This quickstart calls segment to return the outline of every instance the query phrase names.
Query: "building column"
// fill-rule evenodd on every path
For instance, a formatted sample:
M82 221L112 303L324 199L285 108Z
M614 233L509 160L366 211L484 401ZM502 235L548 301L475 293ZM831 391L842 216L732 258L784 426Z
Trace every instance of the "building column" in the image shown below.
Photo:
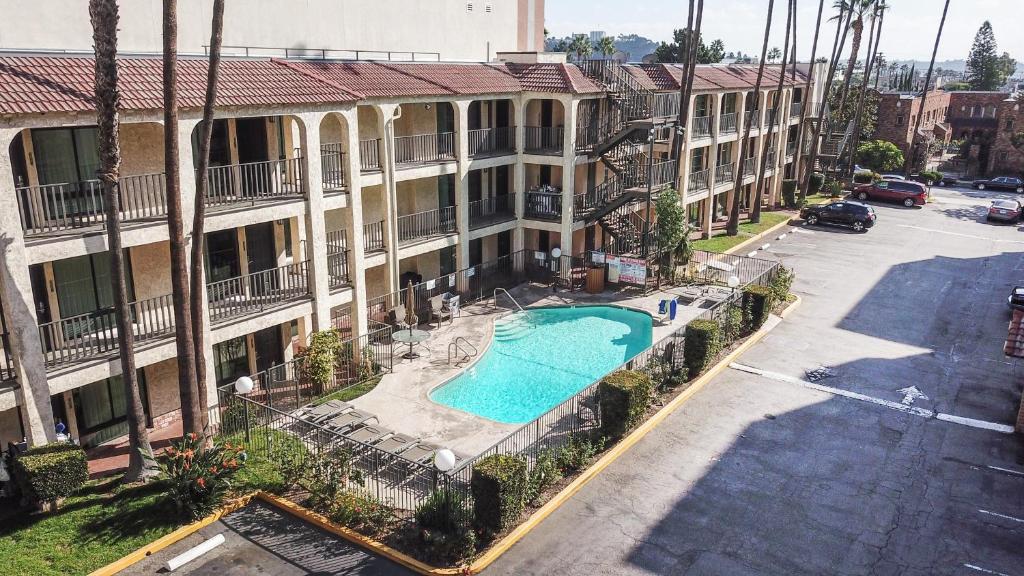
M298 114L300 141L303 156L301 162L305 179L306 202L305 218L306 258L308 269L308 283L313 299L313 308L312 331L322 331L330 328L330 284L326 243L326 233L324 217L324 200L321 155L320 125L327 113L313 112Z
M512 242L512 251L517 252L524 249L525 243L523 220L525 213L526 198L525 163L523 159L525 140L525 112L527 100L522 98L518 102L513 101L514 112L515 144L516 161L513 167L513 189L516 195L515 213L518 225L513 229Z
M456 250L456 268L461 270L469 267L469 233L470 229L469 212L469 181L468 128L469 124L468 111L471 100L458 100L450 103L454 109L454 126L456 138L456 171L454 179L456 204L456 224L458 232Z
M347 240L351 258L349 271L353 288L351 307L352 331L354 337L368 333L368 321L365 254L363 207L361 185L361 163L359 151L359 129L357 108L353 107L337 113L343 121L343 149L347 152L344 157L350 207L349 212L349 231Z
M383 207L385 216L384 221L384 236L387 259L386 263L389 293L399 290L399 256L398 233L397 190L394 133L394 116L400 106L396 104L381 104L372 106L377 115L378 127L377 137L381 140L379 154L382 173Z
M56 439L49 389L38 329L23 231L14 183L13 168L9 154L1 154L0 159L0 230L4 231L0 239L3 260L0 269L0 286L4 315L9 332L10 350L15 378L20 385L17 391L20 412L26 437L31 445L43 445ZM15 137L21 137L18 129L0 129L0 142L6 147Z
M712 195L703 201L705 203L705 207L701 224L702 238L707 239L711 237L714 212L714 196Z
M562 163L562 213L560 231L561 238L559 246L563 254L572 256L573 243L572 237L574 218L573 202L574 198L574 184L576 152L575 153L577 114L577 102L570 97L559 98L563 106L564 112L564 133Z

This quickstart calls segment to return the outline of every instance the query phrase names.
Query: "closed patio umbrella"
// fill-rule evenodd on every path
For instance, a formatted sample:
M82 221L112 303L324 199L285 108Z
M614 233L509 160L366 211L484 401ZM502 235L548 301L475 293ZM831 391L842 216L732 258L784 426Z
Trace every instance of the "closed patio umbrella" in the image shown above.
M415 294L412 282L410 279L407 286L406 301L406 316L405 321L411 330L414 325L418 324L418 319L415 313Z

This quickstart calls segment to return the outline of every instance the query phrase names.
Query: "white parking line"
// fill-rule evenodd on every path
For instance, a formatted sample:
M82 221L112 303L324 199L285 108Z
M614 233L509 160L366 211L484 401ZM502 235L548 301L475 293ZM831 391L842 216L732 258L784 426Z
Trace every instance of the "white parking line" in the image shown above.
M1013 434L1015 429L1011 426L937 412L932 410L916 407L839 388L812 383L802 379L778 373L768 371L734 362L729 365L730 368L778 381L796 384L808 388L839 396L870 403L909 414L930 419L934 418L946 422L1008 434Z
M997 576L1009 576L1009 575L999 572L991 570L974 565L965 563L963 566L970 569L986 574Z
M1013 521L1019 523L1024 523L1024 519L1014 517L993 512L985 510L979 509L978 512L983 514L990 515L996 517Z
M1001 243L1024 244L1024 241L1018 240L1011 240L990 238L981 236L951 232L946 230L934 229L910 225L901 224L897 227L913 229L935 233L961 237L994 242Z
M1018 476L1024 477L1024 472L1004 468L990 465L987 465L987 468L998 471L1013 475Z

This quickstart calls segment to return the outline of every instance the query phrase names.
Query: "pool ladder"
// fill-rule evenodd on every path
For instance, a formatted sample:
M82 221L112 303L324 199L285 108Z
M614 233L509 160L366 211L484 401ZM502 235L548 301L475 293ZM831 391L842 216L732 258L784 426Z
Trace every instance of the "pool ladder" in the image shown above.
M448 363L449 365L453 364L453 358L457 359L460 350L464 355L460 361L454 363L458 365L478 355L478 351L466 338L459 336L448 345ZM468 349L460 345L462 342Z
M494 308L499 308L497 298L499 292L504 293L507 297L515 306L518 311L522 313L527 322L534 327L536 327L536 323L525 310L506 289L500 287L494 289L493 296ZM505 316L504 312L497 318L500 319ZM510 310L513 314L517 310Z

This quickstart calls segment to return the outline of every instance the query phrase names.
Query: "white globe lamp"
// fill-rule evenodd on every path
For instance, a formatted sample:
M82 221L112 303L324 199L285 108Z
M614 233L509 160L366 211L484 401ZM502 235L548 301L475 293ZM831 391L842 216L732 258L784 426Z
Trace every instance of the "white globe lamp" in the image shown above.
M551 254L553 258L559 258L562 254L562 250L558 247L556 247L552 249Z
M733 275L728 278L727 282L729 287L735 289L740 285L740 280L737 276Z
M456 462L456 458L453 452L448 449L440 449L435 453L434 460L434 464L437 469L442 472L447 472L454 468Z
M247 376L242 376L237 379L235 383L235 389L236 393L241 394L248 394L253 390L255 385L253 380Z

